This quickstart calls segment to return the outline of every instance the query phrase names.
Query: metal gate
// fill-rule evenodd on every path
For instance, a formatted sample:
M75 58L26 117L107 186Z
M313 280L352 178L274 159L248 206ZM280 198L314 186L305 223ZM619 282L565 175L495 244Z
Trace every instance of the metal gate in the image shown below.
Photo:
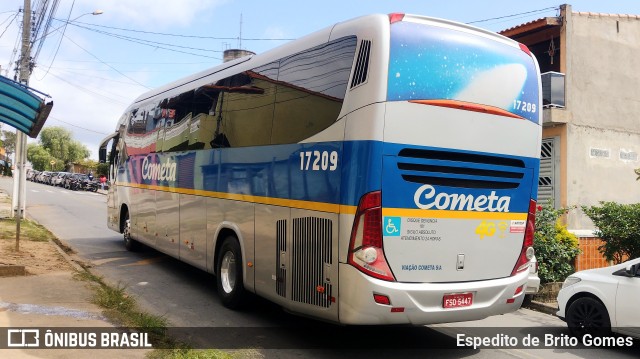
M552 138L547 138L542 140L540 158L540 167L538 187L538 204L547 204L549 200L552 200L555 208L559 208L559 186L557 185L559 177L559 137L554 137Z

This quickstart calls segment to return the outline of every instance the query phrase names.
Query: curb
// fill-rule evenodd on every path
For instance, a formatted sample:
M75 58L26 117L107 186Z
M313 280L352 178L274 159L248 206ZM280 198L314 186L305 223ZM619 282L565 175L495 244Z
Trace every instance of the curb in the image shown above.
M531 301L526 307L525 305L526 308L537 311L554 316L556 316L556 312L558 311L558 308L552 304L534 301Z
M68 255L55 241L51 240L49 241L59 253L66 261L68 263L77 271L79 272L83 272L86 270L81 266Z
M25 266L21 265L0 265L0 278L3 277L23 276L27 275L26 274Z

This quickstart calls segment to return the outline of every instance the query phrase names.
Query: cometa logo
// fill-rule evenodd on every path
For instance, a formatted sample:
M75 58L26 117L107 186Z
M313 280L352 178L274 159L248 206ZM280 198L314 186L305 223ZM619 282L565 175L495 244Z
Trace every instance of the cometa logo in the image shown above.
M510 197L506 196L498 197L494 190L488 195L482 195L478 196L459 194L450 194L442 192L437 193L435 188L431 185L425 184L416 190L414 197L414 201L417 207L421 209L430 209L435 208L441 210L455 210L478 211L503 212L509 212Z
M142 178L146 180L172 181L176 181L176 176L177 166L176 162L172 161L168 159L163 163L149 163L149 157L147 157L143 160L142 167Z

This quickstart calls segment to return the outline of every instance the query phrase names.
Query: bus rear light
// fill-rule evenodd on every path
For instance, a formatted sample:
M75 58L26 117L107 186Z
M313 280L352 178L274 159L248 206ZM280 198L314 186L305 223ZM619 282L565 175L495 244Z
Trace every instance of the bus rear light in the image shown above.
M389 297L385 295L379 294L373 294L374 300L376 303L384 305L391 305L391 303Z
M530 201L525 231L523 245L518 259L511 274L512 276L525 270L529 269L529 262L533 257L535 253L533 246L534 242L534 238L536 209L536 201L532 199Z
M516 290L514 294L514 296L516 296L522 292L524 287L524 285L520 285L522 286L519 286Z
M352 231L349 249L348 259L348 263L352 265L364 273L379 279L390 281L396 281L386 260L382 246L382 224L381 191L375 191L364 195L361 199L357 209Z
M524 289L524 285L521 285L516 289L514 294L512 298L507 299L506 303L509 304L511 304L515 302L516 297L518 297L518 295L522 293Z
M391 13L390 15L389 13L389 18L390 24L391 24L402 21L405 15L404 13Z

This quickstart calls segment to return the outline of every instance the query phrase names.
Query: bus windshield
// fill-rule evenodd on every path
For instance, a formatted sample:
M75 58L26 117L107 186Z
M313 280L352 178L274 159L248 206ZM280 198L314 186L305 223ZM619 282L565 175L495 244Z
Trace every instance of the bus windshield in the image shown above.
M477 34L472 35L464 31L410 22L398 22L391 26L390 62L388 80L388 101L400 101L427 100L423 103L438 105L445 101L485 105L495 108L505 115L529 120L537 124L539 119L537 104L539 100L536 66L531 56L520 48Z

